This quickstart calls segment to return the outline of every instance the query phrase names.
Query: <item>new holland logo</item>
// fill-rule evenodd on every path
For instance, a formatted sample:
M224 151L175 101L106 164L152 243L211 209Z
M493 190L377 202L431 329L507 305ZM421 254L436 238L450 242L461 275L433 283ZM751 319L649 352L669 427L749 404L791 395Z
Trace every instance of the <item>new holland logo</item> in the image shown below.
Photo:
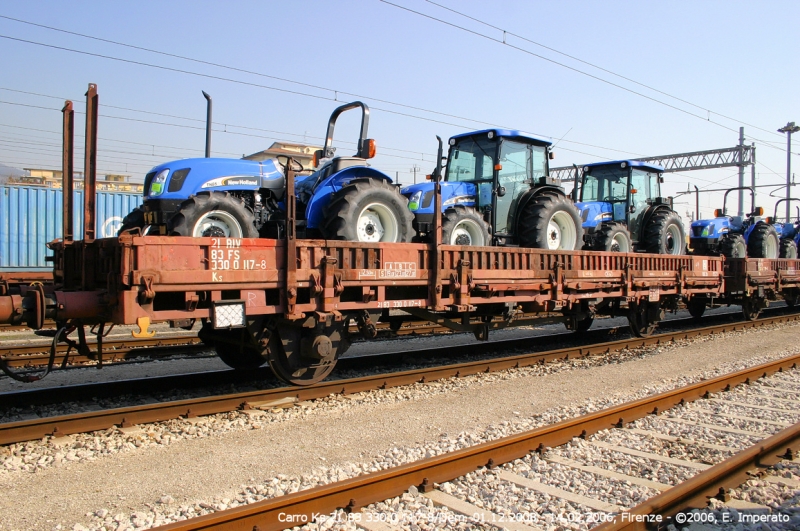
M202 188L207 188L225 186L258 186L258 181L256 178L244 176L234 176L230 177L218 178L208 181L202 185Z

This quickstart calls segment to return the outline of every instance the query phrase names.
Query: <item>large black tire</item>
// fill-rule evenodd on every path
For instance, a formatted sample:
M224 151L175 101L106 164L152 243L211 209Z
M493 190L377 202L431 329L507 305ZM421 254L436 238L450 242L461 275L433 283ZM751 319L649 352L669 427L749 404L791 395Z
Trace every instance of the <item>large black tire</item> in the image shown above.
M776 229L771 225L763 222L756 224L749 236L747 246L747 252L749 257L754 258L767 258L774 259L778 258L780 245L780 241Z
M681 255L685 253L685 235L682 221L679 215L673 211L663 210L653 214L645 228L643 241L645 252L658 254L675 255Z
M594 241L594 246L593 250L612 252L632 252L632 244L630 234L625 225L620 223L603 223L597 231Z
M254 216L239 199L226 192L201 192L196 195L192 196L182 203L178 211L168 222L168 231L170 235L202 237L257 238L259 234L254 225Z
M334 194L327 208L326 219L321 228L324 237L328 239L367 242L410 242L415 234L412 225L413 216L408 207L406 198L400 194L399 189L384 179L370 178L358 178L351 181Z
M230 367L239 370L252 370L264 365L268 360L268 351L253 344L247 328L238 328L227 330L214 330L210 323L206 323L198 333L199 338L206 344L214 348L220 360Z
M487 246L491 245L491 237L488 225L481 215L472 208L461 206L457 206L447 209L443 216L442 231L442 243L448 245L481 246Z
M563 195L552 192L544 192L531 199L525 206L520 214L518 225L518 240L521 247L547 249L570 250L580 249L583 242L583 234L582 221L578 210L569 198Z
M780 245L779 257L789 259L797 259L798 255L798 251L796 243L791 239L786 239L781 240Z
M728 258L746 258L747 254L747 244L743 236L739 234L731 234L729 233L721 237L719 247L720 245L720 253Z
M698 319L702 317L706 309L706 300L696 297L691 297L686 303L686 307L690 314L693 318Z
M143 230L145 226L144 210L143 205L140 205L123 218L121 225L118 231L118 236L128 231L136 229Z

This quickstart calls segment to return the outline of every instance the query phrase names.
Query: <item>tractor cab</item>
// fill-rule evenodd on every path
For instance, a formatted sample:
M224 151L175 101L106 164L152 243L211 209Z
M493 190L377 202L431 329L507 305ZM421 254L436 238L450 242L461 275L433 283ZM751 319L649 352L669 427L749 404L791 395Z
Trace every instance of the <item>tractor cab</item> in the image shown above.
M470 245L518 245L536 247L575 249L580 222L567 211L546 220L554 227L547 242L544 228L539 243L535 242L527 221L522 221L525 210L531 208L537 195L548 194L561 204L566 200L568 207L574 211L562 188L548 177L550 142L521 134L517 131L496 129L490 129L455 136L449 139L449 151L442 184L443 240L447 244ZM432 230L434 210L434 183L423 183L404 187L402 193L409 198L409 208L414 213L417 232L424 235Z
M626 252L638 251L665 254L682 254L684 247L684 231L679 217L672 209L667 199L662 196L660 186L663 181L663 168L640 161L624 160L591 164L583 167L580 189L579 200L576 205L580 211L584 233L585 249Z

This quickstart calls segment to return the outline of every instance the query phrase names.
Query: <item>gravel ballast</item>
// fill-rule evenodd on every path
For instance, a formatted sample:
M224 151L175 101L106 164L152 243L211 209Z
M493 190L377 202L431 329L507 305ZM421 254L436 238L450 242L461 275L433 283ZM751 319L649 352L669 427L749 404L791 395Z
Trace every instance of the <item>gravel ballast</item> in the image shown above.
M50 439L0 448L0 487L6 495L0 500L0 526L1 530L60 529L137 529L250 502L392 466L606 407L633 394L645 395L716 374L721 366L725 373L796 352L794 345L800 325L779 325L756 331L731 333L610 356L620 362L604 360L564 362L531 368L372 392L352 397L334 396L288 409L253 414L233 413L188 421L180 420L143 426L140 431L124 434L113 431L78 436L56 443ZM729 443L716 438L707 441L732 446L748 444L746 438L738 436Z

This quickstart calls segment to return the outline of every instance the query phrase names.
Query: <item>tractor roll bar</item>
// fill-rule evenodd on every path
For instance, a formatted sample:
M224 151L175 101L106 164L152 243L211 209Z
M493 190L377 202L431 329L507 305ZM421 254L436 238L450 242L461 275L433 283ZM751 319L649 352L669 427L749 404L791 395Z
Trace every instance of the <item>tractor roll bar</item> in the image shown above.
M359 142L358 143L358 150L355 156L361 158L369 158L369 151L367 134L369 122L369 109L367 105L360 101L356 101L336 108L331 115L329 120L324 147L319 154L319 158L328 158L333 157L334 151L331 146L336 121L343 112L361 107L362 112L362 117Z

